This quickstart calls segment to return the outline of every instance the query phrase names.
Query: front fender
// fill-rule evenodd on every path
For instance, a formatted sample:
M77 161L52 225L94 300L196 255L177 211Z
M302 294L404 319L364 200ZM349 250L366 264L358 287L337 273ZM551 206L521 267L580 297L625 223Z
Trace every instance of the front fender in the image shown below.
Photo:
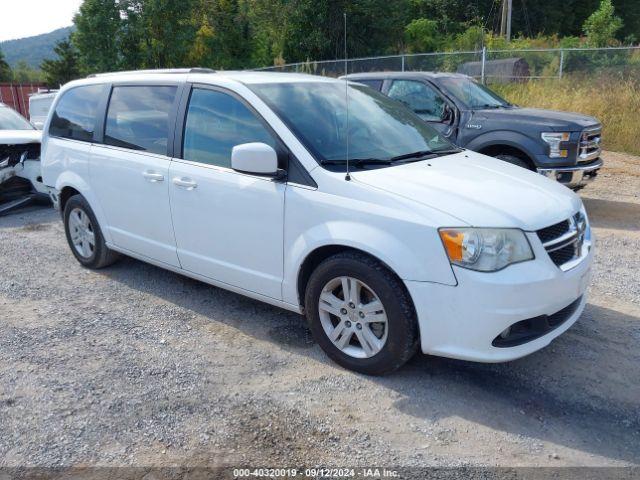
M418 240L416 234L408 236L395 234L393 227L387 230L360 222L339 220L316 225L303 232L291 241L285 252L285 271L283 286L283 300L289 303L299 304L297 285L299 273L304 262L310 254L319 248L329 246L341 246L360 250L376 258L385 264L402 279L441 283L449 285L456 285L456 281L440 240L435 229L431 230L431 235L425 230ZM419 241L420 247L416 246Z
M465 148L478 152L488 147L498 145L504 145L518 149L523 151L534 163L537 155L544 154L544 150L541 144L530 137L520 133L506 130L498 130L484 133L476 137L467 144Z

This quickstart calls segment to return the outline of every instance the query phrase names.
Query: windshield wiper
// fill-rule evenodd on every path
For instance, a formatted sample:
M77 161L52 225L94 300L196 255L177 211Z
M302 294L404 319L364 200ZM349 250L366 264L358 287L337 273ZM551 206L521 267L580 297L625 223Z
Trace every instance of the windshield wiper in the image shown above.
M401 162L405 163L419 161L444 155L458 153L463 150L459 149L448 149L444 150L430 150L418 151L392 157L389 160L390 163L397 163Z
M354 159L349 159L348 162L350 166L361 167L369 165L387 165L391 164L391 161L386 159L372 158L356 158ZM330 160L322 160L321 163L323 165L346 165L348 160L342 159L332 159Z
M479 105L473 108L476 110L481 109L494 109L505 108L505 105L497 104L486 104L482 105Z

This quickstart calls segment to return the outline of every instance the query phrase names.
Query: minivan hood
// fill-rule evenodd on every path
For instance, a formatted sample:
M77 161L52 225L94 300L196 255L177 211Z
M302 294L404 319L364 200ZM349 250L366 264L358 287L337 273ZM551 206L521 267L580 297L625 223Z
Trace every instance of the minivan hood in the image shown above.
M541 175L490 157L469 151L392 167L352 172L352 179L441 211L460 220L463 225L440 225L445 226L464 226L520 228L526 231L534 231L554 224L566 219L577 212L581 206L581 199L566 187Z
M514 108L505 108L485 110L478 110L474 111L474 117L484 117L488 119L501 121L512 123L526 124L528 126L537 126L540 131L548 130L555 131L580 131L588 127L593 127L601 125L596 118L576 113L532 108L524 108L516 107Z
M40 143L42 136L42 132L34 129L35 130L0 130L0 145L9 145L33 143Z

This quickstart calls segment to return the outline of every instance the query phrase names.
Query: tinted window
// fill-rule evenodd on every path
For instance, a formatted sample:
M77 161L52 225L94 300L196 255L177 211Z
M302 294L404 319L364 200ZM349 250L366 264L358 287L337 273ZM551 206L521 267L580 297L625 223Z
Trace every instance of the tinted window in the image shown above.
M276 142L270 133L256 116L239 100L228 94L212 90L194 89L189 104L184 131L183 154L184 159L218 166L231 167L231 152L233 147L240 144L254 142L262 142L276 148Z
M107 114L104 140L106 144L143 151L166 155L167 151L170 112L176 94L177 86L123 86L113 88Z
M439 94L422 82L406 80L397 80L392 83L388 93L389 97L403 102L424 120L429 121L440 121L444 115L444 108L445 102Z
M331 160L340 161L347 158L347 133L350 159L374 159L386 160L392 157L418 151L437 151L453 149L452 145L431 127L403 105L367 87L355 84L348 84L349 116L347 121L347 113L344 82L299 82L256 84L249 85L281 118L319 161Z
M96 112L101 93L104 87L103 85L88 85L74 88L66 92L57 104L51 122L49 129L49 135L85 141L92 141L96 117Z
M383 81L384 80L382 80L360 79L362 80L353 80L356 82L370 87L378 91L380 91L382 87Z

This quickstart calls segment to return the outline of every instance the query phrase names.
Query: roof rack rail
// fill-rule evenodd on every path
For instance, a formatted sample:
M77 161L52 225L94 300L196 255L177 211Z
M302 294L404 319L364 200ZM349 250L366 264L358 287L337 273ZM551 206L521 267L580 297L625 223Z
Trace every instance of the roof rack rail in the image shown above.
M169 74L202 73L216 73L214 69L199 67L193 67L191 68L184 68L162 69L130 70L132 71L121 71L101 73L96 73L88 75L87 78L91 78L114 75L130 75L144 73Z

